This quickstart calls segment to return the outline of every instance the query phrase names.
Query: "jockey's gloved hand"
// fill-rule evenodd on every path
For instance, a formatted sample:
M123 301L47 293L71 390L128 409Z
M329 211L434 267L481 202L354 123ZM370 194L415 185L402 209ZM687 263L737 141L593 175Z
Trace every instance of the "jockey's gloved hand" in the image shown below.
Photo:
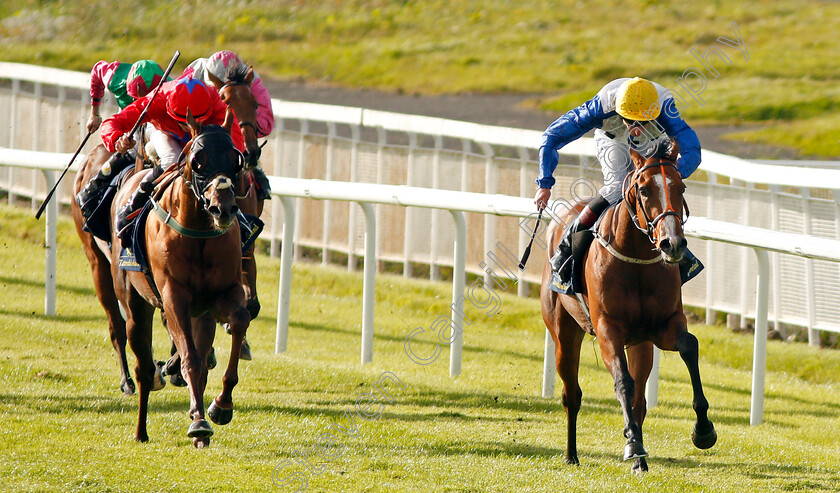
M129 137L128 135L122 135L115 143L115 150L121 154L125 154L134 147L136 143L134 139Z

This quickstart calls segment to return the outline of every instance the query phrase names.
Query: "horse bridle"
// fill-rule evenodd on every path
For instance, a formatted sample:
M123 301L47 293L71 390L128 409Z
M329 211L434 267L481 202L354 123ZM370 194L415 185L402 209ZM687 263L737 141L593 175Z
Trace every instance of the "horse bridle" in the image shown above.
M257 137L263 132L259 126L258 122L254 122L246 121L239 120L239 124L240 128L244 130L245 127L251 127L254 131ZM218 93L221 94L224 89L228 87L242 85L249 85L242 82L227 82L219 88Z
M667 181L665 175L665 167L669 166L678 171L676 164L666 159L660 158L658 163L645 165L626 177L623 184L623 201L628 210L632 221L636 228L645 233L651 242L659 248L659 240L657 237L656 228L659 222L669 216L675 216L683 226L690 214L687 202L683 198L683 207L686 217L682 217L672 206L667 186ZM644 207L641 207L642 215L645 222L644 228L639 222L638 207L640 201L639 187L637 179L643 171L658 167L662 175L666 201L665 210L655 217L652 220ZM635 191L636 204L631 206L630 194L631 190ZM631 186L627 186L629 180Z
M225 134L229 139L231 148L236 152L237 158L236 170L231 177L225 172L215 174L209 178L204 176L201 172L200 167L195 165L194 160L195 155L205 147L205 141L211 134L199 134L182 150L178 166L178 173L183 178L201 206L206 209L209 205L204 195L207 189L213 182L212 178L219 174L223 174L225 179L229 181L231 187L235 190L236 182L238 173L244 166L244 157L240 151L236 149L229 135ZM189 180L184 176L184 172L188 163L191 171ZM189 148L188 157L185 152Z

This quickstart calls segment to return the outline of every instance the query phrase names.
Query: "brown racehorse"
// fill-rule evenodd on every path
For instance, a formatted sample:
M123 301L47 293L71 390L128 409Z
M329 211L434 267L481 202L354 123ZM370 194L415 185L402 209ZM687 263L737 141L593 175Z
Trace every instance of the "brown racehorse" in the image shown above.
M203 398L208 372L207 358L213 343L217 321L230 323L232 333L232 352L223 379L223 389L206 412L215 423L226 424L232 419L232 391L238 380L238 354L250 320L245 304L245 296L241 281L241 251L233 183L242 165L242 158L230 139L231 118L226 119L224 127L213 125L202 127L188 114L189 129L192 139L184 149L184 159L167 187L158 192L153 213L149 214L142 236L145 240L150 275L112 268L114 282L112 289L126 311L127 339L138 361L135 372L139 387L140 407L135 439L147 442L146 420L149 394L157 366L152 358L152 320L155 308L161 308L166 316L169 334L182 358L181 369L189 387L191 424L188 433L198 448L206 446L213 431L205 417ZM146 172L140 172L128 179L118 190L111 209L112 215L125 203ZM116 266L120 253L120 239L114 235L112 239L111 262Z
M208 76L219 93L220 97L233 111L236 116L245 138L245 165L239 176L236 193L238 206L242 212L258 217L263 213L264 199L258 198L253 170L257 167L261 153L261 149L258 143L257 102L250 88L255 76L252 67L240 63L229 67L224 80L218 78L208 71ZM256 283L257 271L254 256L255 245L251 244L242 256L244 288L246 292L247 306L252 320L256 318L260 310ZM243 345L242 359L251 359L249 346L247 340Z
M693 390L693 407L698 417L691 436L694 446L703 449L713 447L717 437L713 424L707 417L708 403L703 393L698 366L698 341L688 330L681 299L681 280L677 264L682 258L687 244L682 227L684 185L674 163L676 150L668 156L643 159L633 151L635 171L627 178L623 203L606 211L597 231L598 240L592 243L582 259L582 299L588 303L589 318L576 297L550 291L551 267L546 260L542 279L541 300L543 319L554 340L557 370L563 383L562 401L567 412L567 463L579 464L576 443L576 419L581 406L582 393L578 381L581 344L586 332L597 338L604 363L614 380L615 392L624 415L626 443L623 460L635 459L631 470L641 472L648 470L642 436L642 426L646 413L645 386L652 367L653 344L663 350L678 351L687 366ZM554 221L549 228L550 253L556 249L563 232ZM567 224L585 204L579 204L576 211L571 212L563 219Z

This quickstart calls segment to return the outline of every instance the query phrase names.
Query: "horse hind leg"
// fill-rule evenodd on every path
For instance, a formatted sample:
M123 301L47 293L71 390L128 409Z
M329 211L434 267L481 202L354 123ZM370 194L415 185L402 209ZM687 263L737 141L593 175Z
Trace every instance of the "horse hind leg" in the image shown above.
M555 358L557 371L563 383L562 400L567 415L567 445L565 463L575 465L579 464L576 442L576 431L577 417L581 407L582 391L579 385L579 370L581 345L585 334L570 314L558 303L555 324L558 328L555 340Z
M700 377L698 361L699 355L699 346L696 337L686 331L681 331L676 338L676 347L688 369L693 391L693 407L697 416L697 421L694 426L691 437L694 445L700 449L709 449L716 443L717 436L713 423L709 420L707 415L709 406L708 402L704 394Z

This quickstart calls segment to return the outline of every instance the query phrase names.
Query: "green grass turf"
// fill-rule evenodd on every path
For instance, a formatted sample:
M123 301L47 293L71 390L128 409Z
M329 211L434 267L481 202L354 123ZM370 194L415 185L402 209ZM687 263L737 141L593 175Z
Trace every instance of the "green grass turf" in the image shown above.
M840 401L840 353L799 344L769 343L765 423L749 427L751 338L719 327L691 326L701 346L700 369L720 440L708 452L695 449L688 438L693 422L687 373L677 353L663 353L659 406L650 410L644 428L651 472L635 477L621 460L623 424L610 380L591 337L584 341L580 376L584 398L577 431L581 466L563 465L566 417L559 399L540 398L543 334L537 301L501 293L500 313L490 316L474 307L466 312L473 322L466 328L463 373L459 378L449 378L447 351L429 365L419 366L407 358L402 345L407 334L449 313L450 285L377 275L374 359L370 365L359 364L362 280L360 273L299 263L293 270L289 351L275 356L273 349L279 264L275 260L259 256L262 314L248 329L255 360L241 363L240 381L234 393L235 415L229 426L217 426L209 449L195 450L186 436L188 399L185 389L169 386L151 395L148 444L133 442L137 399L119 394L116 358L108 339L104 315L94 296L87 263L69 220L63 216L59 225L57 316L43 316L43 223L34 220L30 210L1 206L0 213L0 469L3 491L294 491L272 483L272 473L286 460L292 465L275 473L281 479L293 473L308 477L308 491L598 491L724 491L835 491L840 481ZM379 416L367 421L354 414L356 436L341 434L336 426L349 426L347 415L385 372L393 372L405 386L386 385L395 403L384 403ZM210 373L205 402L220 391L223 363ZM163 328L155 322L155 354L162 358L169 347ZM322 451L334 457L320 458L312 452L327 431L339 438ZM215 345L221 363L228 357L228 337L219 329ZM415 352L432 354L432 338L419 337ZM294 457L309 455L312 473Z

